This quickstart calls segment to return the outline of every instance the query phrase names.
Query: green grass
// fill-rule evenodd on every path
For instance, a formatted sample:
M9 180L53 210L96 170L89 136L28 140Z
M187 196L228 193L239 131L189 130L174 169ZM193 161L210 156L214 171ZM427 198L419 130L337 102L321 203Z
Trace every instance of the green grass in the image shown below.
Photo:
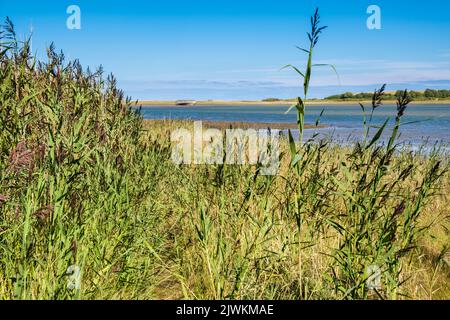
M38 62L30 55L28 42L20 43L16 41L11 23L7 22L0 59L0 299L314 299L449 299L448 273L449 221L449 158L438 150L426 155L418 151L400 150L395 146L396 130L392 133L392 143L381 147L377 140L379 128L372 128L369 114L381 108L382 90L375 94L372 107L367 116L365 141L350 147L340 147L329 141L306 141L298 143L283 138L280 175L263 177L256 166L210 165L175 165L171 160L170 132L179 127L193 127L188 121L146 123L130 108L131 103L116 86L116 80L110 76L105 80L100 69L95 72L85 71L77 61L67 62L51 45L46 62ZM378 264L382 271L382 289L376 292L366 288L367 266ZM80 274L80 289L69 287L74 267L78 266ZM408 101L406 93L399 101L398 125ZM299 125L303 127L306 108L297 106ZM304 76L311 76L312 63ZM309 84L305 81L305 96Z

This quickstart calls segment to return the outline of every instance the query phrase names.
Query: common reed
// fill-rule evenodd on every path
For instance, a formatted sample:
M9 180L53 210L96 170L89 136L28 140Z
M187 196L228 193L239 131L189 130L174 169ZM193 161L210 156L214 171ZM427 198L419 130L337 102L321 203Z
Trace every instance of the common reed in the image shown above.
M103 77L103 70L84 70L78 61L69 61L51 45L47 52L47 61L38 61L30 54L29 41L17 42L12 24L8 19L1 35L0 72L0 298L7 299L147 299L161 298L226 299L385 299L448 298L449 190L448 157L438 149L432 153L402 149L395 143L409 100L406 90L398 99L398 113L392 128L389 121L380 126L371 122L371 114L382 108L383 89L375 92L372 105L362 123L366 130L365 138L351 146L339 146L328 140L295 140L291 135L281 143L281 168L278 176L262 176L254 165L177 165L172 163L170 134L174 129L192 125L189 121L143 122L138 109L118 88L114 76ZM297 71L304 79L304 93L306 97L314 67L313 56L322 29L317 11L312 19L306 72ZM381 270L381 289L367 289L368 268L376 264ZM298 131L304 130L305 99L298 98ZM381 143L381 133L391 130L388 143ZM79 275L80 287L71 283L74 274Z

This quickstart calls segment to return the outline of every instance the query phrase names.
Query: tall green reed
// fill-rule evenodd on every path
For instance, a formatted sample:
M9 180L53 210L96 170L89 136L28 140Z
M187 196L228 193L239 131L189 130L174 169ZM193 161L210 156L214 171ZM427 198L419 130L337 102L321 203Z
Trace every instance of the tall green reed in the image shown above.
M291 133L281 144L283 164L279 176L267 177L261 175L258 166L211 165L177 166L171 162L170 130L190 122L175 123L169 120L161 125L143 126L142 118L131 107L131 103L118 88L114 76L103 77L103 70L84 70L78 61L66 62L64 55L49 47L46 61L37 61L30 53L27 44L15 40L12 23L7 22L0 62L0 249L0 297L6 298L73 299L110 298L283 299L402 298L405 294L405 269L413 268L411 262L426 230L422 224L423 212L431 210L435 192L449 162L437 152L427 157L401 152L396 143L408 99L408 93L402 94L398 102L398 113L386 144L380 143L392 124L388 121L380 125L372 122L372 116L381 105L384 88L375 92L371 113L364 112L365 139L351 147L338 146L330 141L313 138L295 143ZM303 140L305 104L313 68L319 66L313 63L318 36L323 31L317 11L312 19L306 71L302 73L304 98L297 100L297 113L300 135ZM382 287L376 291L367 288L367 266L378 265L381 270ZM75 266L81 274L81 287L77 289L67 286Z
M142 118L131 107L131 103L117 87L114 77L103 78L102 68L94 72L83 69L78 61L65 62L64 53L58 53L52 44L47 51L47 62L36 61L29 50L29 39L24 42L17 41L12 23L8 18L1 37L4 48L0 54L0 193L5 200L1 207L1 220L0 246L3 258L0 264L2 298L38 298L61 299L97 297L120 297L132 287L132 293L151 296L152 260L147 259L149 244L157 246L158 241L153 234L148 237L139 236L146 225L157 219L151 212L154 182L151 178L158 174L154 165L138 166L139 161L146 163L153 156L142 137ZM69 284L69 270L80 270L81 288L71 289Z

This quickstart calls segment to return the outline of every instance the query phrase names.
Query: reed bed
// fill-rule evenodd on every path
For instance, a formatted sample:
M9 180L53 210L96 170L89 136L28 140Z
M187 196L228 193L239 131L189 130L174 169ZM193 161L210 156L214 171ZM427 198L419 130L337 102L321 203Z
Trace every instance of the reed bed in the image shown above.
M1 39L0 68L0 298L8 299L449 299L449 207L450 182L448 157L438 149L430 153L401 149L395 143L409 100L407 91L399 97L397 119L388 144L379 143L380 134L388 127L371 125L370 115L382 106L383 88L376 92L362 124L366 129L365 139L348 147L342 147L325 140L294 141L291 134L281 140L281 168L278 176L262 176L256 165L177 165L172 162L170 134L176 128L193 126L187 121L144 122L130 100L117 87L113 76L104 77L102 70L84 70L78 61L67 61L53 46L49 46L47 62L38 61L30 54L29 41L17 42L11 21L7 20ZM313 67L312 54L322 29L316 11L309 36L308 60L306 73L294 68L304 79L304 98L297 99L298 129L303 133L306 96ZM367 288L368 269L372 265L380 266L381 288Z

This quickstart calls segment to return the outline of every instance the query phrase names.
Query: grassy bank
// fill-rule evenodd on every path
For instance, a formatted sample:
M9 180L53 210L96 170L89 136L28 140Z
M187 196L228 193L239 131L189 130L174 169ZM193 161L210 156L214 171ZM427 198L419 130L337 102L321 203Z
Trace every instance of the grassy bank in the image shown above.
M296 123L292 123L270 122L272 123L264 122L251 122L229 121L202 121L202 125L206 128L226 129L230 128L243 129L266 129L281 130L296 129L298 128ZM165 120L144 120L144 125L151 126L164 125L168 122ZM309 124L305 125L305 129L324 128L327 126L321 125Z
M438 155L430 157L405 150L393 158L375 194L363 190L375 178L377 162L386 155L375 147L366 153L366 163L354 162L358 149L341 147L331 144L308 144L305 149L305 167L300 178L291 170L289 157L284 157L278 177L262 177L255 166L174 166L166 176L159 181L165 215L165 229L171 234L159 256L164 266L166 279L157 285L156 297L175 299L183 298L204 299L230 298L235 299L331 299L354 298L423 299L448 299L449 258L448 253L449 236L448 193L450 189L449 176L446 172L427 193L427 198L413 222L415 231L410 234L415 240L407 245L409 237L404 235L412 212L405 208L416 208L421 191L437 162L448 168L448 159ZM364 287L365 268L376 261L381 264L398 264L393 271L383 270L384 284L380 296ZM192 122L168 121L164 123L146 123L149 136L157 136L154 141L165 141L169 147L169 133L178 128L193 128ZM289 153L289 144L285 139L282 145L284 155ZM357 171L366 166L368 177Z
M38 63L31 55L28 42L17 43L11 24L7 24L2 40L6 51L0 53L0 297L4 299L219 299L427 299L450 298L448 254L449 238L449 159L439 151L425 155L419 151L399 150L394 146L381 146L376 143L377 129L369 134L367 142L343 149L329 141L307 141L295 144L285 138L281 141L282 155L279 176L261 176L258 166L212 165L175 165L171 160L170 132L181 127L192 128L192 122L145 122L129 106L112 75L105 79L101 69L95 72L85 71L77 61L66 62L63 55L50 46L47 61ZM367 267L378 265L381 273L381 289L375 291L367 287Z

